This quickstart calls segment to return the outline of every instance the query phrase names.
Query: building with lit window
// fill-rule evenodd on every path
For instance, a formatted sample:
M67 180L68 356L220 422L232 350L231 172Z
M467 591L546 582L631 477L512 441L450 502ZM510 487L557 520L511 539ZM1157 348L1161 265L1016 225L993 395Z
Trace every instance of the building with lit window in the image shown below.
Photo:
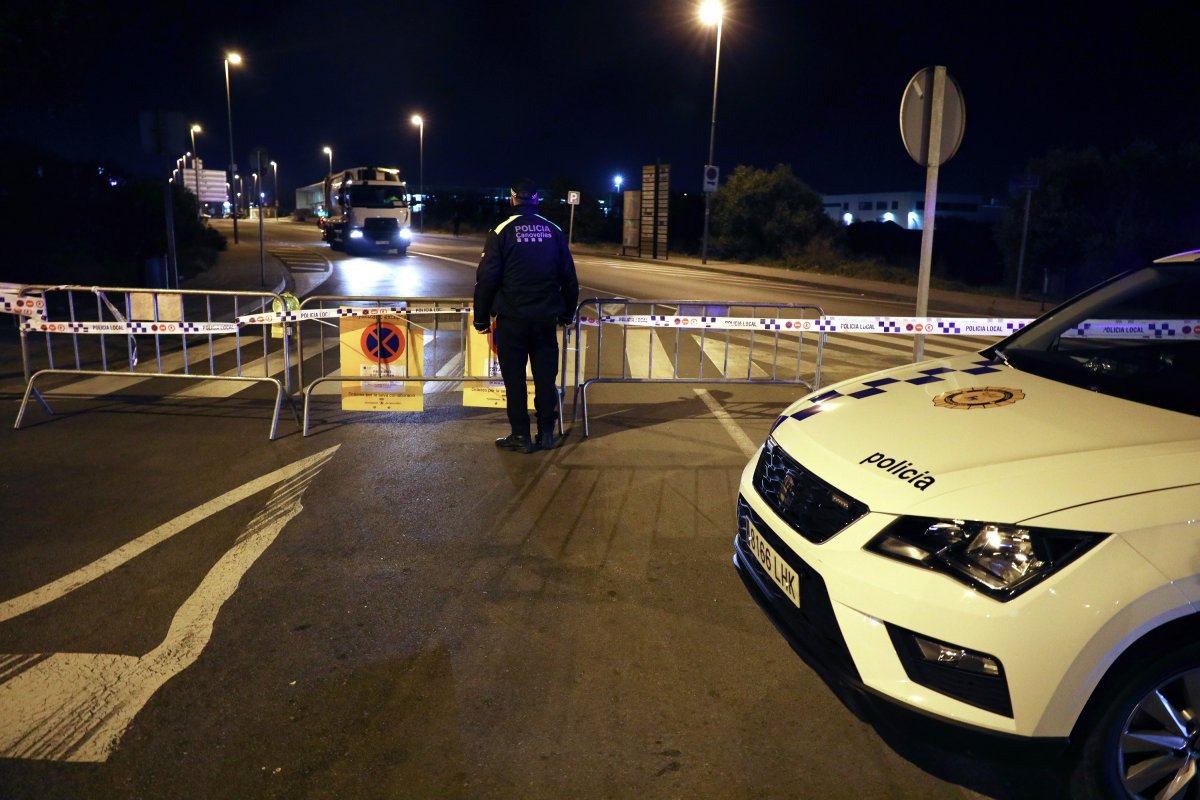
M857 222L891 222L911 230L919 230L923 228L925 196L923 191L915 192L884 192L853 194L835 194L823 195L823 203L826 215L845 226ZM939 217L956 217L978 222L992 222L1005 207L995 200L989 200L980 195L938 193L936 213Z

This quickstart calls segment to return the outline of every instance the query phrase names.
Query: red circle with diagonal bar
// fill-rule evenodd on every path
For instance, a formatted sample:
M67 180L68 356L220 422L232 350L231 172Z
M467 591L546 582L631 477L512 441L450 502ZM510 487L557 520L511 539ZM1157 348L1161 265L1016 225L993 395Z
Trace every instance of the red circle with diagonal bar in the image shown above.
M379 363L391 363L403 355L406 344L404 332L395 324L381 321L376 325L372 325L364 330L361 337L361 350L365 356Z

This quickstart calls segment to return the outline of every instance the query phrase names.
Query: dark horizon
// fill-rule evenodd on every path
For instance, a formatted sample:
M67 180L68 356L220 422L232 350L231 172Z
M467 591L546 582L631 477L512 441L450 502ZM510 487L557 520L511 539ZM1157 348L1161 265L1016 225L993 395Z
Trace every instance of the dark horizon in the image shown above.
M572 179L585 192L606 193L619 172L630 187L644 163L671 163L676 191L698 191L708 148L715 34L695 20L695 2L617 0L601 5L526 3L518 20L500 3L364 4L342 9L306 1L278 10L216 2L194 10L137 1L117 8L78 7L60 0L29 9L2 11L12 44L3 60L5 138L29 141L70 159L94 160L145 175L154 171L154 160L139 151L138 113L158 109L176 111L205 127L196 148L208 168L224 168L230 160L222 57L236 49L246 61L231 72L235 158L244 168L250 149L262 145L279 164L281 191L289 205L294 187L320 180L328 166L322 147L333 147L335 168L367 164L399 166L414 187L420 172L418 132L408 117L425 116L425 186L505 186L515 175ZM899 138L899 98L914 72L943 63L963 88L967 126L960 151L941 171L941 190L1000 198L1029 162L1056 149L1117 151L1142 140L1168 148L1197 142L1200 56L1187 40L1200 17L1193 3L1146 4L1104 17L1062 5L1014 3L972 9L927 2L873 14L838 6L745 0L728 2L722 40L715 151L724 176L741 164L762 168L789 163L798 177L821 193L921 190L925 171L909 158Z

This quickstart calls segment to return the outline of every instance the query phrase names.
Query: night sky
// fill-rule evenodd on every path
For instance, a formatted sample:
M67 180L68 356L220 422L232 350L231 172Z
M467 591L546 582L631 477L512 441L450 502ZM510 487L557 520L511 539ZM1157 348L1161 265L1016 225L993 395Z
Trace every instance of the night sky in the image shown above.
M147 173L153 164L139 150L138 111L177 110L206 129L196 144L208 168L225 167L229 150L222 57L237 49L246 61L232 72L234 154L244 166L250 148L263 145L278 163L286 206L294 186L319 180L327 168L322 146L333 147L335 168L369 164L399 165L415 187L418 176L418 134L408 117L417 112L426 118L424 172L426 187L501 187L524 174L542 183L561 175L586 192L608 192L615 172L633 181L642 165L659 160L673 165L673 189L697 190L707 153L712 96L715 31L696 22L696 3L685 0L478 2L444 0L376 2L264 3L47 2L5 5L0 12L0 139L32 141L63 155ZM783 162L821 193L922 190L925 173L907 157L899 136L900 95L914 72L943 63L961 85L966 101L966 132L960 152L941 171L941 190L999 197L1030 160L1057 148L1117 150L1141 139L1167 147L1200 140L1200 3L1132 2L1113 14L1094 2L857 3L730 0L721 49L715 160L727 174L738 163L767 168Z

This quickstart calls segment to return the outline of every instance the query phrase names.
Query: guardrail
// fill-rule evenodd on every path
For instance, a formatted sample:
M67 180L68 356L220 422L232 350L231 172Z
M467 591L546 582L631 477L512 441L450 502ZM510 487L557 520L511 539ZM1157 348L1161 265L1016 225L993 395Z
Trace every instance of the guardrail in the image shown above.
M809 304L735 303L687 300L633 300L625 298L592 298L579 303L576 312L576 377L572 421L582 409L585 437L590 434L587 401L587 390L596 383L791 384L807 387L811 391L819 388L826 333L820 329L821 307ZM804 368L806 354L811 354L811 369Z
M285 330L275 340L264 327L257 335L246 335L243 329L249 315L269 313L269 309L285 307L278 294L258 291L211 291L72 286L22 286L16 300L21 304L19 333L26 386L14 427L21 428L30 398L35 398L48 415L54 413L37 384L49 376L102 377L111 380L107 391L128 387L152 378L268 384L276 390L269 438L275 439L283 399L291 394L289 339ZM152 345L153 360L146 356L147 345ZM44 348L36 347L35 341L44 341Z

